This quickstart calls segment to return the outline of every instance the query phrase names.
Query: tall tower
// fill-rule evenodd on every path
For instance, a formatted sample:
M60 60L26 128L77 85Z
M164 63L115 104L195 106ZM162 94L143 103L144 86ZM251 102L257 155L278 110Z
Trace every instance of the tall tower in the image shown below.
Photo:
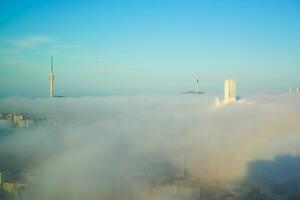
M51 71L49 76L50 84L50 97L54 97L54 78L55 78L53 70L53 56L51 56Z
M224 103L231 103L236 101L236 84L235 80L231 79L227 79L226 81L225 79L224 86Z

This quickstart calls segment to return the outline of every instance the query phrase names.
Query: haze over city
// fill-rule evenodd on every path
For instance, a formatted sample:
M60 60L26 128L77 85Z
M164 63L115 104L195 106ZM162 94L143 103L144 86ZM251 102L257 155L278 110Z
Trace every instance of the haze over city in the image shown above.
M0 199L7 200L121 200L300 200L300 130L299 126L300 110L299 52L300 48L300 2L296 0L229 1L163 0L152 1L140 0L109 0L69 1L65 0L33 1L1 0L0 5Z

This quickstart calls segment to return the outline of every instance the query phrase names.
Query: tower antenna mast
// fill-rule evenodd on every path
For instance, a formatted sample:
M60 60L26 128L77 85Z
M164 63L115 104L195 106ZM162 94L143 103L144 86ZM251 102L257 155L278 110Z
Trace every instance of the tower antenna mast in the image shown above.
M51 70L49 78L50 82L50 97L54 97L54 80L55 78L54 74L53 70L54 72L53 67L53 56L51 56Z
M51 56L51 72L53 75L53 56Z

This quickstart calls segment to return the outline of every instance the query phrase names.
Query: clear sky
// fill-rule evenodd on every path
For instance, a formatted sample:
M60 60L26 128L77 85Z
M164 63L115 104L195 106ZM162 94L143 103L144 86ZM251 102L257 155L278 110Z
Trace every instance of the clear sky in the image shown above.
M224 78L233 78L237 80L239 92L286 92L290 86L300 86L300 1L296 0L248 0L214 0L108 0L104 1L80 0L29 0L25 1L1 0L0 5L0 96L49 96L49 84L50 56L54 55L55 85L55 94L76 96L89 95L133 94L148 94L177 93L194 89L196 77L200 79L200 88L209 93L222 92Z

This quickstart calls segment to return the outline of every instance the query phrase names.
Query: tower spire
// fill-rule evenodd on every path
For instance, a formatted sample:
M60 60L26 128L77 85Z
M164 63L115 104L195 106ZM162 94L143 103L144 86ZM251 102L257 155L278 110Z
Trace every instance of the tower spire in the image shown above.
M54 78L55 78L53 70L53 56L51 56L51 70L49 78L50 82L50 97L54 97Z
M195 93L198 94L199 92L199 79L197 77L196 82L196 88Z
M51 73L53 73L53 56L51 56Z

